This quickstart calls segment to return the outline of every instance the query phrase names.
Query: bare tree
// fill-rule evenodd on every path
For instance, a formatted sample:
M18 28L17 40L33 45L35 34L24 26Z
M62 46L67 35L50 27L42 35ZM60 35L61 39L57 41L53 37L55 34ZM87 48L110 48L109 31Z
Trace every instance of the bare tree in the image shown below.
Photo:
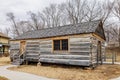
M120 23L120 0L115 0L115 3L113 13L119 20ZM119 25L118 36L119 46L120 48L120 27Z
M28 31L31 31L33 29L29 26L28 25L29 21L19 21L17 24L17 25L19 29L19 33L22 34Z
M88 1L87 4L86 9L85 7L87 14L85 18L86 21L90 21L97 20L101 18L102 10L101 3L99 3L99 2L95 0L91 0L91 2Z
M11 28L10 27L6 27L8 28L5 28L3 32L8 36L10 36L11 32Z
M108 18L110 18L112 10L114 5L114 1L111 2L110 0L106 0L102 2L97 1L95 0L91 0L91 2L88 1L87 3L87 7L85 8L87 13L87 16L85 18L86 21L92 21L96 20L101 19L103 23L104 24ZM106 26L106 25L105 24L105 26Z
M66 9L68 17L69 22L73 24L77 23L81 23L84 19L84 18L87 14L87 12L85 10L86 5L87 1L85 0L70 0L65 4L67 5Z
M91 21L95 20L100 19L103 21L104 26L109 26L110 24L110 22L107 22L107 19L111 17L111 12L113 8L114 2L115 1L111 2L112 1L108 0L101 2L94 0L68 0L67 2L60 4L51 4L47 7L41 12L38 11L38 13L30 12L28 12L29 19L27 21L21 20L23 21L17 21L13 13L7 13L7 15L12 24L11 29L13 34L15 34L15 36L18 36L26 32L26 31L35 30L41 29L47 27L55 27L64 25L69 24L73 24L80 23L84 21ZM119 11L116 10L119 9L117 4L119 3L116 3L117 6L114 7L114 14L118 16ZM105 31L107 32L108 35L109 33L109 31ZM6 31L7 33L7 30Z
M58 23L59 21L59 26L62 26L68 24L68 15L65 13L67 13L66 8L66 6L67 8L66 3L61 3L63 4L59 4L58 7L60 15L59 14L59 19Z
M102 16L101 16L103 24L105 24L105 23L109 17L110 19L112 15L113 6L114 8L115 1L114 1L107 0L103 2L102 9ZM114 22L112 23L108 22L108 24L104 26L110 26L108 25L114 24Z
M49 5L51 6L45 8L42 13L42 17L43 17L45 21L45 25L48 27L56 27L62 25L66 23L65 18L66 17L64 11L64 9L65 5L63 4L58 5L54 4Z
M26 21L17 21L15 18L14 14L12 13L7 13L7 16L8 18L11 22L12 23L11 28L7 28L3 31L8 35L12 35L13 38L22 34L28 31L32 30L32 27L31 29L29 25L28 27L28 23L30 22Z
M119 42L119 48L120 46L120 27L114 27L113 30L114 35L114 39L117 39L115 40ZM116 24L116 26L117 26L117 25Z
M114 35L112 26L115 24L114 22L109 20L112 16L112 12L114 5L115 2L113 0L112 2L109 0L104 0L106 1L102 2L101 7L102 8L101 12L102 12L100 17L104 26L105 30L106 38L108 43L111 39L112 41L112 35ZM115 37L114 36L114 38L115 38Z
M45 19L42 13L38 12L39 23L39 27L42 29L46 27L45 23Z
M115 3L113 13L119 20L120 22L120 1L119 0L115 0Z
M29 26L34 30L38 30L40 28L39 24L40 26L38 15L37 14L30 11L31 12L28 12L29 17L30 15L30 20L28 20L29 22Z
M19 36L20 35L18 25L17 27L17 22L16 22L14 14L11 12L6 14L8 18L12 23L13 34L16 34L14 35Z
M120 48L120 26L118 29L118 36L119 46Z
M70 20L70 23L74 24L76 23L80 23L84 21L92 21L100 19L102 20L104 27L109 28L109 26L112 26L110 25L115 23L109 21L109 17L110 19L112 15L112 10L115 2L113 1L108 0L99 2L100 1L92 0L69 0L68 4L67 2L67 6L66 8L69 18L68 20ZM110 35L112 34L109 29L105 29L107 30L106 32L107 38L108 40L106 41L109 41L111 37Z

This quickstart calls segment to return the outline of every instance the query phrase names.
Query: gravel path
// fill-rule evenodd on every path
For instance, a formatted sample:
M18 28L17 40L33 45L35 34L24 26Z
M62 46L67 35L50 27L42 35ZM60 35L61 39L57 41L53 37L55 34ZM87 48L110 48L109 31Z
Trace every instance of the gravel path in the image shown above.
M35 75L27 73L14 71L8 70L7 69L7 68L16 66L14 65L10 65L8 66L1 66L0 69L0 76L2 76L8 78L10 80L54 80L56 79L51 79L43 77L42 77Z

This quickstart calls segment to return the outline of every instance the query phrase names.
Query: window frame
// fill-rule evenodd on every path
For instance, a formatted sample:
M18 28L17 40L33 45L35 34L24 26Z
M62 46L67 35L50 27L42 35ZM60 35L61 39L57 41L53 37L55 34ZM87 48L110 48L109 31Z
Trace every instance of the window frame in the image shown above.
M61 41L61 50L64 50L62 51L67 50L68 50L68 45L69 47L68 43L68 39L64 39L62 40ZM66 41L67 41L67 42L66 43Z
M54 50L56 51L62 49L60 47L61 41L59 40L53 40L53 46L54 44L53 49ZM59 43L56 44L55 41L58 41L60 43L58 44ZM56 46L57 48L54 47ZM59 49L58 50L58 48L59 48Z
M54 39L53 42L53 51L69 51L69 39ZM60 42L60 50L55 50L55 46L54 41L57 40L55 41L59 40ZM67 50L61 49L63 48L62 44L62 40L67 40Z

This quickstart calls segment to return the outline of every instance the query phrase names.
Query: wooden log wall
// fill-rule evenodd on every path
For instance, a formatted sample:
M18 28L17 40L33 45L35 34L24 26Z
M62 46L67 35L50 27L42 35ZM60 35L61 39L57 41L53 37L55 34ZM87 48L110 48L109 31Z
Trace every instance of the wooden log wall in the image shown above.
M10 50L20 49L20 43L10 43Z
M70 53L72 54L85 55L89 55L89 53L91 48L90 45L91 47L91 42L90 37L86 38L70 38L69 43L70 41Z
M98 41L102 42L101 43L101 57L104 58L105 54L105 43L102 41L101 41L95 37L92 37L92 61L95 65L97 62L97 55L98 51L97 53L98 47ZM99 57L98 56L98 58L99 58Z
M13 58L14 54L18 53L20 48L20 44L18 42L16 43L10 43L10 57Z
M91 39L90 37L86 38L85 37L83 38L70 38L69 41L69 53L65 54L62 53L60 54L61 53L57 54L58 53L50 54L41 54L40 57L39 61L42 63L42 62L51 63L65 64L70 65L77 65L84 66L88 66L92 65L90 60L91 60L90 52L91 54L90 50L91 52Z
M40 53L40 46L39 48L40 45L39 40L32 40L34 41L30 40L32 41L27 41L26 48L26 52L25 57L27 61L33 61L38 62Z
M92 37L92 52L91 56L92 56L91 60L93 64L96 64L97 62L97 53L98 41L95 37Z
M43 62L48 63L55 63L60 64L73 65L86 66L90 66L91 65L89 60L90 58L90 56L77 55L67 54L53 54L43 55L44 54L40 55L40 57L39 61L43 63Z
M101 49L103 61L105 61L106 54L105 53L105 42L102 42L102 49L101 47L102 51Z
M40 53L43 54L51 53L52 51L52 40L40 40Z

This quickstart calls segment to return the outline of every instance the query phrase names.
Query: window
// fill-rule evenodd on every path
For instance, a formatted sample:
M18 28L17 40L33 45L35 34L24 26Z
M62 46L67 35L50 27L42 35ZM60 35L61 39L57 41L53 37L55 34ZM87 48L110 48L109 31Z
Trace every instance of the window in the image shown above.
M60 40L54 40L54 50L60 50Z
M68 50L68 39L63 39L61 40L56 40L52 41L54 42L54 50Z
M66 39L64 40L62 40L62 50L68 50L68 40Z

